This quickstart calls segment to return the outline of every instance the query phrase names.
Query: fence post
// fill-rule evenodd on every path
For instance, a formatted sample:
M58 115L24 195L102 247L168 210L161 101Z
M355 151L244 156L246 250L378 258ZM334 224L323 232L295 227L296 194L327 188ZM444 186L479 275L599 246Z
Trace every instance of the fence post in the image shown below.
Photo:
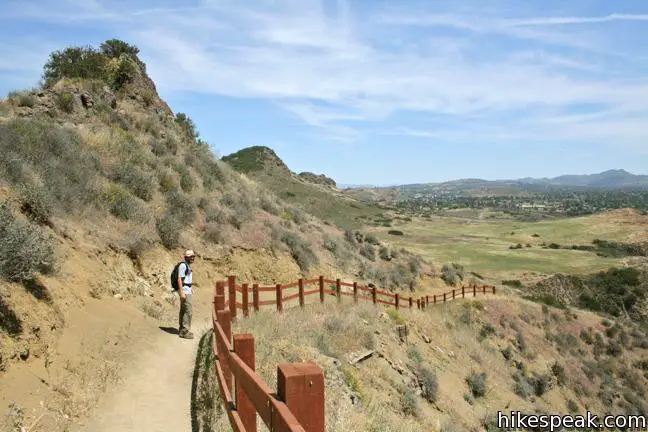
M225 281L218 281L216 284L216 295L220 295L224 296L225 294L224 289L225 285Z
M259 301L259 295L258 284L253 284L253 303L254 311L257 312L259 311L259 306L260 308Z
M242 301L243 315L246 317L250 316L249 315L249 306L248 287L248 283L244 283L243 285L242 283Z
M276 284L276 302L277 310L278 312L282 312L283 308L282 301L282 291L281 284Z
M302 308L304 305L304 286L303 279L301 278L298 279L299 299L299 303Z
M436 304L437 302L437 298L436 294L434 295L433 296L433 303Z
M421 309L420 299L417 298L417 309Z
M429 295L426 295L425 298L425 303L427 307L429 304Z
M443 301L445 304L446 300L446 293L444 293L443 296Z
M324 303L325 296L324 295L324 278L323 276L319 276L319 288L320 302L323 303Z
M398 309L399 309L399 295L397 292L395 295L395 308Z
M410 296L408 300L409 306L409 308L412 308L413 306L413 300L411 296Z
M223 330L226 340L231 344L231 337L232 333L231 328L231 311L225 310L217 311L217 319L218 323ZM218 355L221 366L227 387L231 393L232 387L232 375L230 371L228 361L228 357L230 353L225 353L221 352L222 347L218 347L219 349Z
M426 306L426 299L427 298L423 297L421 299L421 306L422 310L424 310Z
M313 363L297 363L293 364L279 364L277 373L278 377L277 387L278 398L284 402L304 429L305 432L325 432L325 399L324 376L320 367Z
M357 282L354 281L353 284L353 293L354 303L357 303L358 301L358 289Z
M476 294L476 284L473 284L473 295L475 298Z
M483 294L486 294L486 285L483 285Z
M336 293L339 303L341 300L341 281L338 277L336 280Z
M496 294L496 287L494 286L492 286L492 293L495 294Z
M229 303L229 307L231 314L231 319L235 321L237 313L236 304L236 276L228 276L228 281Z
M462 285L462 298L465 298L465 286Z
M377 289L374 285L374 287L372 287L372 299L374 304L377 304Z
M236 409L245 428L245 432L256 432L257 428L256 415L256 409L241 385L239 380L235 380L235 403ZM255 351L254 336L251 334L239 334L234 336L234 351L244 363L254 371L255 369Z
M455 289L453 289L452 292L452 298L454 301L455 297Z

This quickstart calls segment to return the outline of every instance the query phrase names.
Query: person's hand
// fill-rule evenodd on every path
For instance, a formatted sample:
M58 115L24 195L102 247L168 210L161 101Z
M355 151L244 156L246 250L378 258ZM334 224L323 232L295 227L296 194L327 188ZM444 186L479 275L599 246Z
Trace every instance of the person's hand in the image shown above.
M181 301L185 301L186 299L186 295L182 290L179 292L179 296Z

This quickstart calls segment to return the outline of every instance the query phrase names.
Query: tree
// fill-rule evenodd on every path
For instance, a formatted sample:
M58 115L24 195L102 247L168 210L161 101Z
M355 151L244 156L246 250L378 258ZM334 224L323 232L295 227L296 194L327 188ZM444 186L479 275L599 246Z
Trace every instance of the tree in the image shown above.
M175 122L179 124L191 139L196 139L199 135L196 129L195 124L191 118L184 113L180 112L176 114Z
M139 52L139 48L117 39L111 39L104 42L100 45L100 52L109 58L119 58L123 54L127 54L133 57L133 58L137 58Z
M71 78L92 79L106 80L108 75L107 70L107 61L106 57L88 45L84 47L69 47L61 51L55 51L50 54L49 58L44 67L43 75L43 79L46 86L51 86L63 77Z

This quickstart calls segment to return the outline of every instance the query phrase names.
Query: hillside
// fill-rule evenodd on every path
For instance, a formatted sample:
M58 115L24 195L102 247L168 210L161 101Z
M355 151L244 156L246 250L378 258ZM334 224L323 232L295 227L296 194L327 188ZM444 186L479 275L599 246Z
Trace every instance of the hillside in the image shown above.
M221 159L234 169L244 174L273 191L278 197L287 202L298 206L306 212L316 216L323 220L332 222L343 229L357 228L361 226L364 219L379 215L383 211L374 205L361 202L341 192L336 188L335 181L325 176L306 172L298 175L291 171L272 149L258 146L244 149Z
M195 123L184 113L174 113L160 97L134 46L113 39L96 48L69 48L53 53L45 67L43 87L10 93L0 104L0 235L0 383L0 412L12 414L0 420L10 430L35 424L30 430L69 430L70 425L90 415L105 391L118 383L138 352L151 346L167 323L174 327L177 319L177 297L170 292L168 275L186 247L197 251L194 305L198 312L208 311L213 280L231 274L247 279L274 282L323 274L333 277L353 277L393 289L415 289L435 278L432 267L417 257L357 231L346 233L278 197L262 182L243 176L215 158L209 144L200 138ZM306 193L332 198L332 191L295 179ZM340 207L332 203L331 213L347 205L347 200Z
M258 340L272 340L273 344L257 344L256 369L267 383L276 382L276 364L315 360L323 369L326 379L326 426L330 431L496 431L496 412L518 410L525 413L582 414L588 410L600 416L607 414L648 414L645 394L648 377L645 358L648 353L648 335L643 327L604 319L590 312L549 307L506 295L452 302L432 307L425 311L396 311L365 304L316 305L288 310L281 314L262 312L235 324L235 333L253 333ZM201 413L202 425L210 430L229 430L228 420L217 401L203 406ZM216 389L213 377L207 376L200 391L213 396ZM199 358L199 372L210 356L204 352ZM400 338L398 328L407 325L409 335ZM210 346L210 337L207 333L204 345Z

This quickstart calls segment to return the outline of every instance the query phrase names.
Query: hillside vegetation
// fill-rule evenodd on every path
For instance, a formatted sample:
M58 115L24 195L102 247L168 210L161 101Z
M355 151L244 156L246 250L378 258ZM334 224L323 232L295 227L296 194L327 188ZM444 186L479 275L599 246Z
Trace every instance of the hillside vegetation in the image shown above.
M589 410L597 414L648 414L645 397L648 380L645 358L648 353L648 335L645 328L636 324L604 319L589 312L549 307L509 297L484 297L476 301L457 301L432 307L425 311L394 311L363 303L355 306L350 303L315 305L287 310L282 315L267 310L236 323L235 332L255 334L257 342L256 361L258 373L270 384L276 381L276 365L283 362L316 361L325 372L327 431L497 431L495 412L517 410L526 413L577 414ZM218 399L214 406L203 406L202 423L217 430L227 430L229 426ZM202 383L204 391L216 390L213 376ZM397 327L407 324L409 335L400 338ZM357 363L358 354L369 352L368 358Z
M329 221L344 229L360 228L363 224L363 219L380 214L382 210L374 205L361 202L335 189L335 182L331 179L308 173L295 174L284 164L274 151L266 147L257 146L244 149L222 158L236 170L245 174L271 190L281 199L289 203L298 205L307 212L325 221Z

